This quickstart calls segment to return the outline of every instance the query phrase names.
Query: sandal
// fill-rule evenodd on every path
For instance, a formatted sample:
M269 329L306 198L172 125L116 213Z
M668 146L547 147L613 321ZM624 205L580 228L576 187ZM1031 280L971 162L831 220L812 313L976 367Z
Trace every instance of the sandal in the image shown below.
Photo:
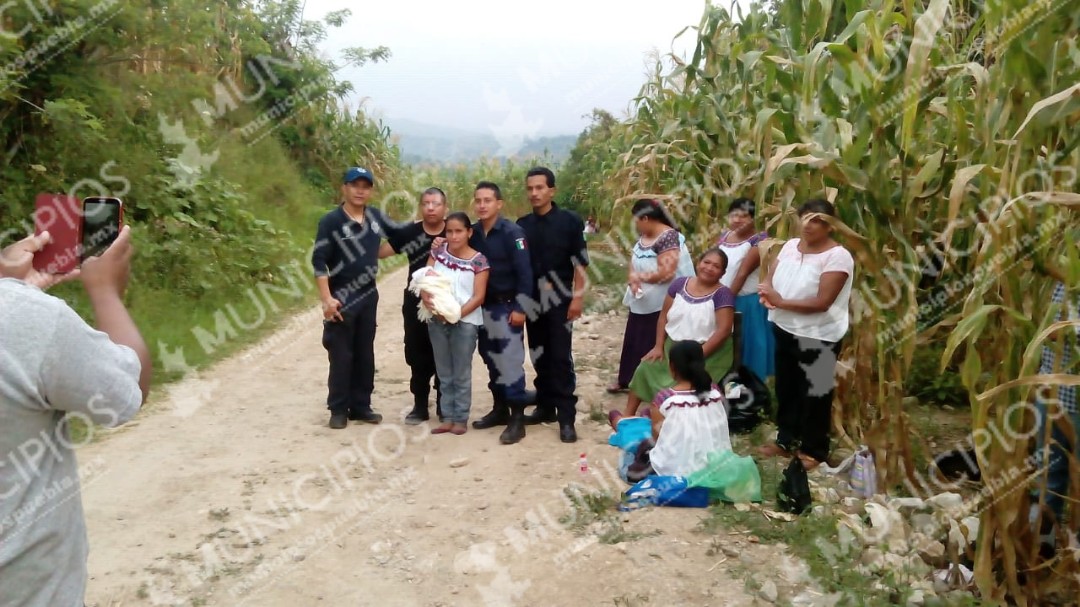
M629 391L629 387L621 385L616 382L614 382L606 388L607 393L612 394L624 393Z
M796 456L800 461L807 472L811 471L820 466L821 462L812 457L802 453L798 453Z
M454 429L454 424L450 422L445 422L431 430L431 434L441 434L450 432Z
M760 454L767 457L790 457L792 454L775 443L771 443L758 448L759 455Z
M463 423L453 423L450 432L455 435L464 435L467 431L467 425Z

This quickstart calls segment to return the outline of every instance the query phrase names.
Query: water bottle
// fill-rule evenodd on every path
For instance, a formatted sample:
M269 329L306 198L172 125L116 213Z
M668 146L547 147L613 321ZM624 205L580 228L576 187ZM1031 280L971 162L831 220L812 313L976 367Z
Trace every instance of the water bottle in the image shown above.
M589 475L589 468L587 460L585 453L581 453L578 462L578 468L580 473L583 477Z

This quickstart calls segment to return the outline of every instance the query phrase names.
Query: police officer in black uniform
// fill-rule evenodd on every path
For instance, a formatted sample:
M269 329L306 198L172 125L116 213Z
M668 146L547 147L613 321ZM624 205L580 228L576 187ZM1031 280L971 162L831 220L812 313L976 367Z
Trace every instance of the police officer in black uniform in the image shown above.
M410 368L410 389L414 398L414 406L405 419L405 423L411 425L419 424L429 419L429 404L430 388L433 378L436 395L436 411L441 422L441 392L427 325L417 317L421 300L408 289L409 278L407 276L402 308L404 327L404 349L405 359ZM410 278L418 269L426 267L434 239L445 236L446 198L445 193L437 187L430 187L422 193L420 203L421 220L404 226L395 237L381 245L380 258L402 253L407 254Z
M499 438L503 444L513 444L525 437L524 408L535 401L535 393L525 390L524 361L524 304L529 301L532 291L532 275L525 235L521 228L500 215L503 201L499 185L483 181L477 184L474 193L474 210L479 220L474 224L470 246L487 257L491 270L483 306L484 323L479 333L478 350L489 371L489 385L494 401L492 412L473 422L473 428L484 429L506 424L506 428Z
M555 190L555 176L549 168L539 167L530 170L526 177L526 190L533 212L518 219L517 223L525 232L527 241L531 244L530 256L533 273L536 278L531 290L532 300L526 308L528 341L536 374L537 409L524 419L526 424L559 421L561 441L571 443L577 440L575 428L576 406L576 377L572 355L572 323L582 315L587 266L589 261L584 234L584 222L578 214L558 207L553 201Z

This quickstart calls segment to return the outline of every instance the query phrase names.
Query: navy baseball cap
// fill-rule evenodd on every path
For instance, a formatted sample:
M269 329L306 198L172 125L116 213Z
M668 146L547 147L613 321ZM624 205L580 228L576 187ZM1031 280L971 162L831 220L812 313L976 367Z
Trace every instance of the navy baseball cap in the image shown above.
M364 179L374 186L374 178L372 173L368 169L361 167L350 167L345 173L343 179L343 183L350 183L358 179Z

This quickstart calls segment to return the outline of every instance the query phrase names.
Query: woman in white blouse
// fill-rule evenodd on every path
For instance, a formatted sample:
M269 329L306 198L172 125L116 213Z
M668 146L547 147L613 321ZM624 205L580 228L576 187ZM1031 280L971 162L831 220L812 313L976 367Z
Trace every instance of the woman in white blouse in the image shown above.
M805 203L798 210L801 223L801 237L786 242L759 287L761 301L769 310L775 338L775 373L778 435L775 443L762 447L760 452L771 457L797 455L808 470L814 468L828 457L831 410L835 385L835 368L841 342L849 327L848 308L855 262L850 252L832 238L833 226L821 216L835 217L833 204L816 198Z

